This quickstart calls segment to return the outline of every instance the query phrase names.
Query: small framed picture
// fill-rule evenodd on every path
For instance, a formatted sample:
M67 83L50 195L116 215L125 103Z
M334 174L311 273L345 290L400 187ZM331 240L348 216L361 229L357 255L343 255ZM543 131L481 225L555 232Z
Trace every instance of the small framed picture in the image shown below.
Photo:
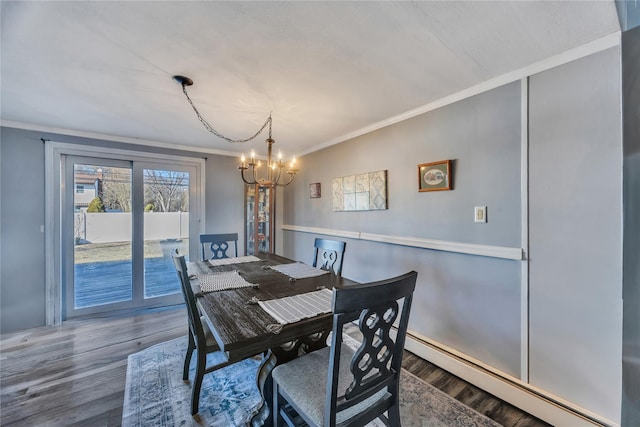
M310 198L320 198L321 196L321 183L313 183L309 185Z
M451 160L444 160L442 161L427 163L418 165L418 172L419 192L439 191L446 190L451 190Z

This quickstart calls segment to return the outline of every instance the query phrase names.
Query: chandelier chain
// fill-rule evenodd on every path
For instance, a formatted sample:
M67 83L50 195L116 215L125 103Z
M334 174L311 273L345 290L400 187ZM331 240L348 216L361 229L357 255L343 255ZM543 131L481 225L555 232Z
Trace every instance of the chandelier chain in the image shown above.
M241 143L248 142L254 139L263 132L268 124L269 128L269 140L272 136L272 132L271 128L272 120L271 113L264 123L260 129L252 136L248 138L244 139L233 139L225 136L211 126L201 115L195 106L193 102L189 96L187 92L185 83L183 81L182 86L183 92L192 108L196 114L197 117L207 130L218 137L227 141L231 143Z

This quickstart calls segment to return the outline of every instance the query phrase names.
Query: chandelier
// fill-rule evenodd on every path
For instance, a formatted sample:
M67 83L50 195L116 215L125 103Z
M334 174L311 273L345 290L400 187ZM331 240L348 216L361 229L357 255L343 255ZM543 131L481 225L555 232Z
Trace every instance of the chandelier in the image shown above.
M260 129L251 137L244 139L232 139L225 136L216 130L202 117L189 96L185 87L193 85L193 80L184 76L176 75L172 78L181 84L182 88L184 94L199 120L207 130L220 138L232 143L241 143L248 142L254 139L264 131L268 127L268 137L265 142L268 144L266 171L266 176L259 176L258 170L262 165L261 161L256 160L255 150L251 150L250 157L248 162L243 153L240 160L241 164L238 168L240 171L242 180L247 184L274 188L278 186L285 186L291 183L294 179L296 174L299 170L295 168L295 156L288 164L283 162L281 152L278 152L278 156L277 160L272 160L272 147L275 142L272 136L272 120L271 113ZM288 175L287 181L283 183L279 182L284 175ZM244 174L250 169L248 177Z

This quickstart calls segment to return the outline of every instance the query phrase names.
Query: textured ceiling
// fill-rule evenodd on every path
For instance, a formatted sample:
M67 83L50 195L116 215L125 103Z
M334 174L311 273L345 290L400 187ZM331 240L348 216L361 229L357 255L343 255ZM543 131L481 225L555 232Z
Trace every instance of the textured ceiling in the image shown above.
M56 129L76 134L87 133L232 152L264 149L262 144L231 145L204 130L172 76L178 73L192 78L196 83L187 90L204 117L219 131L232 139L244 139L257 131L271 111L273 118L273 137L286 155L302 153L456 92L619 31L614 1L372 2L214 2L129 1L125 2L1 2L1 117L4 124Z

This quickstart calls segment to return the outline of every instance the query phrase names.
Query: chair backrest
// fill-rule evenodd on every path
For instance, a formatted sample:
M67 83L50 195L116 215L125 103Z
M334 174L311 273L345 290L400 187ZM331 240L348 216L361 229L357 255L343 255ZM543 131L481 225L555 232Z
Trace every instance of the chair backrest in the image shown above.
M229 258L227 251L229 248L229 243L232 242L235 249L235 257L238 257L238 233L228 233L224 234L204 234L200 235L200 241L202 249L202 256L201 260ZM212 255L207 258L205 254L207 247Z
M314 244L314 250L313 267L318 267L318 262L320 262L320 269L332 271L337 275L341 275L344 254L346 246L346 242L319 238L316 238Z
M350 415L349 425L364 425L381 415L393 406L399 404L399 382L404 345L411 305L417 277L417 273L413 271L401 276L377 282L351 286L334 290L333 306L333 331L329 365L325 411L325 422L329 421L326 425L335 425L337 413L369 399L376 401L367 403L365 409L356 415ZM358 318L358 326L363 335L363 340L350 362L349 387L338 387L341 357L343 325ZM394 340L389 333L395 322L397 327L397 333ZM338 390L346 390L343 395L338 395Z
M179 254L177 249L172 252L172 257L175 268L181 284L181 288L187 309L188 313L189 327L190 331L196 342L196 348L204 348L206 340L199 313L196 303L195 295L192 289L190 281L184 256Z

